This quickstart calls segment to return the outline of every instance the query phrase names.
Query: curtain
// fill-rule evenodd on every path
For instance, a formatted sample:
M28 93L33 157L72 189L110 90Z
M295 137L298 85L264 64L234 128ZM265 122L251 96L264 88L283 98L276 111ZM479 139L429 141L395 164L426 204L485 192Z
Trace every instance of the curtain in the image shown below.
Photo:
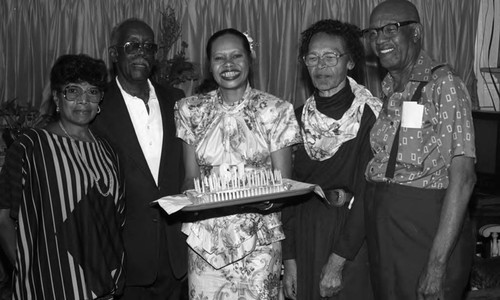
M188 45L186 52L190 61L200 64L204 73L206 43L211 34L220 29L231 27L248 32L257 43L254 76L255 87L292 102L296 106L301 105L309 94L301 77L301 68L297 56L300 33L314 22L327 17L349 22L363 28L368 26L370 12L381 0L175 0L22 0L1 0L0 8L0 104L14 98L21 104L39 107L44 99L50 97L49 84L50 68L58 56L69 53L84 53L103 59L109 66L108 51L111 28L125 18L134 17L143 19L158 33L161 11L170 5L178 14L178 19L182 26L182 37L170 52L170 56L180 49L180 40L185 41ZM424 48L437 60L448 62L471 88L475 79L473 71L474 45L479 7L479 1L461 0L412 0L419 10L424 28ZM379 81L376 61L369 61L369 66L372 71L367 85L377 95Z
M500 50L500 24L500 2L496 0L480 0L481 5L479 14L478 31L475 42L475 48L476 54L474 67L474 71L477 76L477 85L478 109L494 111L500 111Z

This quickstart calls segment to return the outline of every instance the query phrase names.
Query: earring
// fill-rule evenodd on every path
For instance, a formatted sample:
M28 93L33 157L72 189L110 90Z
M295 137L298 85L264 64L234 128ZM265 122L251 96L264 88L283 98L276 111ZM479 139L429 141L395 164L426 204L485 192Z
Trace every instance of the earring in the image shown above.
M101 112L101 108L98 104L97 114L99 114Z
M58 106L56 106L56 112L59 113L60 111L60 107Z

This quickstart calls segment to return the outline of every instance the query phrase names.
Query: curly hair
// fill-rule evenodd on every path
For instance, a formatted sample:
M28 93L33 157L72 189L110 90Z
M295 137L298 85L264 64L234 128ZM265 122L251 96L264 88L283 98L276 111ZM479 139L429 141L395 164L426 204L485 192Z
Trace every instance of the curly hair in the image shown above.
M332 36L340 37L344 42L344 44L352 60L355 64L355 68L348 73L352 77L361 83L364 81L364 76L365 54L364 47L361 40L362 32L358 26L331 19L324 19L315 23L301 33L301 38L299 52L299 59L305 68L302 58L308 53L311 40L314 35L320 33L325 33Z
M50 76L51 88L54 91L60 91L63 86L69 83L79 83L86 82L97 87L103 91L107 83L107 70L104 61L100 59L96 59L84 54L66 54L68 55L63 55L58 58L52 68Z
M236 29L232 28L227 28L218 31L213 34L209 39L206 46L207 64L206 63L207 73L207 77L203 81L195 90L196 93L206 93L217 88L218 86L213 77L210 71L210 60L212 48L213 44L217 38L226 35L232 35L238 37L242 42L243 47L246 53L249 60L249 65L250 67L248 79L252 86L253 68L252 70L253 61L250 44L247 38L243 33Z

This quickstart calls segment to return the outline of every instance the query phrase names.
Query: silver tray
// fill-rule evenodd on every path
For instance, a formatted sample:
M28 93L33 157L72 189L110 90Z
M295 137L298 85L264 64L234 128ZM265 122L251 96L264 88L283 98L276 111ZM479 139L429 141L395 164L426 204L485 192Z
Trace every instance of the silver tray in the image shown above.
M178 210L190 212L231 206L235 206L269 201L272 202L276 202L290 197L302 195L312 192L314 192L323 197L324 197L324 193L318 185L311 184L295 181L288 179L284 179L284 184L289 186L289 189L284 191L261 195L252 196L228 200L216 201L208 203L193 204L189 197L184 194L163 197L163 198L151 202L151 205L159 204L167 213L171 214ZM183 202L182 207L172 208L172 203L180 202ZM170 206L168 210L162 204L170 201L171 208Z
M222 201L217 201L209 203L194 204L184 207L181 211L196 211L217 208L242 205L275 200L286 198L294 196L303 195L314 191L314 185L304 188L291 189L286 191L278 192L270 194L254 196Z

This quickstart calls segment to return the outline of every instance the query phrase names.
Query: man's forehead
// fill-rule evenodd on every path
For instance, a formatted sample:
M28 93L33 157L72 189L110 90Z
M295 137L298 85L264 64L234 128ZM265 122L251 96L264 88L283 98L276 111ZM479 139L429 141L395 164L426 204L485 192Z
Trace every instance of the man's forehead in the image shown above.
M386 23L408 21L412 20L417 21L419 20L418 13L413 5L408 2L404 1L390 1L383 2L375 8L370 17L370 24L377 23Z
M154 34L151 28L147 25L141 22L135 22L133 23L125 24L120 31L119 38L121 40L126 40L132 38L150 39L154 40Z

